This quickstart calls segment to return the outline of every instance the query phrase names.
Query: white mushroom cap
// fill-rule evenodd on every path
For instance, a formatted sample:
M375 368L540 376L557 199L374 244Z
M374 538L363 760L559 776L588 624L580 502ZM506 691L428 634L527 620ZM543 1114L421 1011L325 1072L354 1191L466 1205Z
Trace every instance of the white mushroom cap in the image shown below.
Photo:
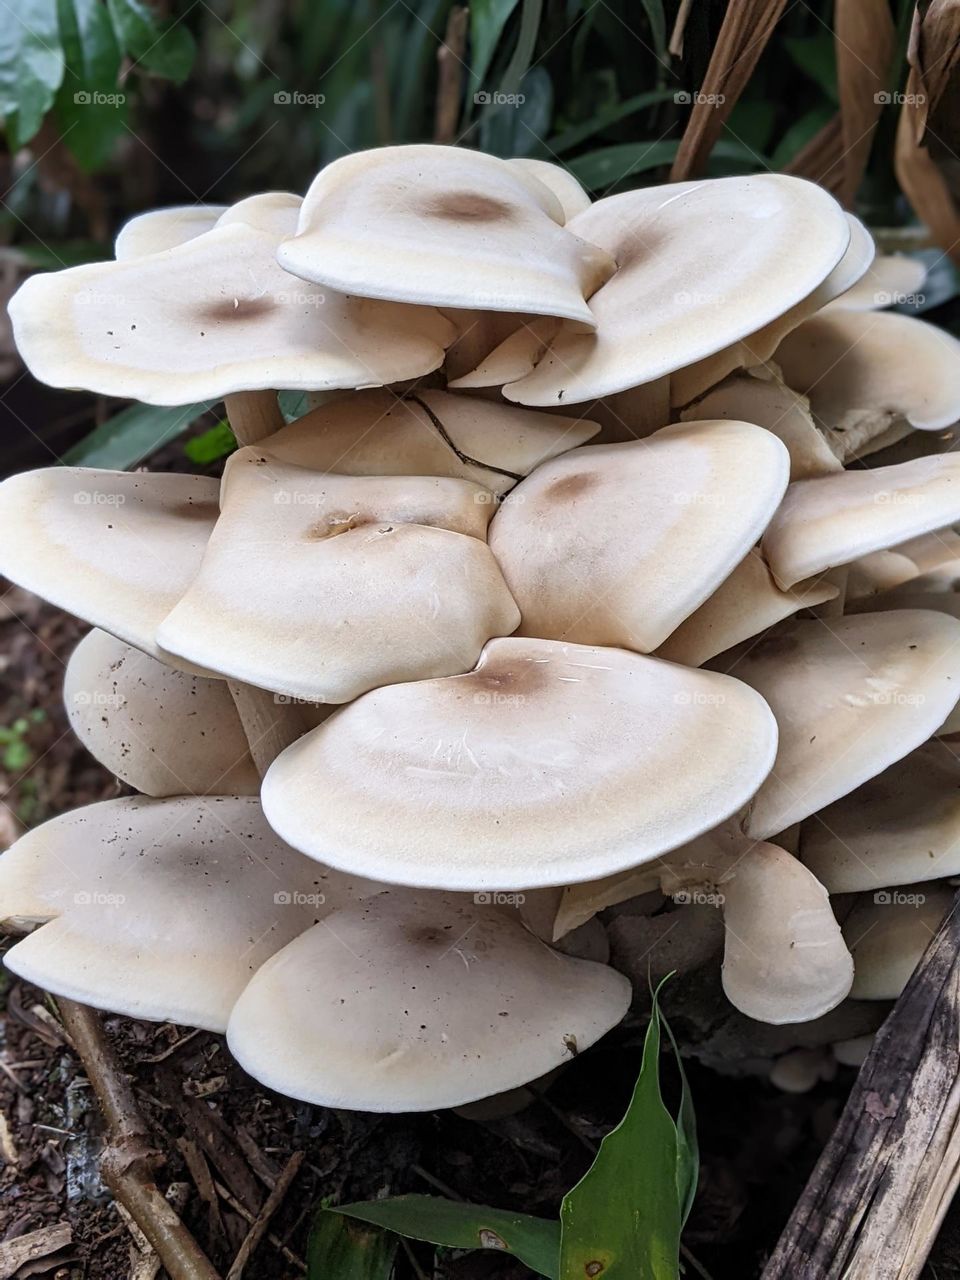
M288 192L268 192L255 194L226 208L218 220L219 227L240 223L270 234L278 240L295 232L303 197Z
M749 422L768 430L782 440L790 456L790 480L794 481L841 471L842 464L825 436L814 424L806 397L800 396L764 367L755 374L734 374L680 413L681 421L712 419L731 419Z
M670 394L673 404L685 404L706 391L735 370L763 364L772 357L782 339L802 322L854 285L868 269L875 256L875 245L866 227L853 215L846 213L851 238L840 261L815 289L799 302L755 332L705 359L676 371L671 378Z
M19 585L151 655L160 656L155 640L155 630L194 578L217 515L218 482L210 478L169 473L129 473L80 468L57 467L15 475L0 485L0 571Z
M199 667L211 667L235 679L288 696L323 702L345 702L382 683L449 675L471 669L488 639L514 631L520 615L484 537L493 507L488 491L467 481L439 477L345 476L324 474L273 461L255 448L246 448L229 459L222 491L222 512L193 583L156 631L160 647Z
M9 306L17 347L33 375L53 386L76 387L161 405L176 405L245 390L280 388L313 390L378 385L427 374L442 364L444 344L453 338L453 328L436 310L373 302L307 286L278 267L275 260L276 236L236 220L158 254L31 276L16 293Z
M893 305L908 297L915 295L921 290L927 275L926 266L921 260L899 254L881 254L876 257L862 278L828 305L834 310L875 310Z
M490 544L522 613L521 634L649 651L656 648L721 585L755 543L781 500L787 482L788 458L784 446L771 433L744 422L713 421L669 426L641 441L576 449L538 468L513 493L490 525Z
M360 475L448 476L473 481L500 495L540 464L589 440L599 430L595 423L432 390L401 399L388 389L352 393L323 405L261 442L259 447L278 460L321 471Z
M96 628L82 639L68 662L64 684L64 701L71 727L90 753L115 775L140 792L150 796L258 794L260 782L236 707L225 683L175 670Z
M737 1009L760 1022L779 1024L813 1020L833 1008L850 993L854 967L824 888L798 860L777 845L760 842L743 851L723 884L725 945L722 979L725 993Z
M921 744L937 730L957 700L960 684L956 671L956 651L960 636L960 622L941 614L920 610L862 614L828 620L789 621L758 642L749 642L745 652L734 651L714 664L755 688L770 704L779 726L779 749L774 769L753 800L744 824L747 835L760 840L782 831L858 787Z
M792 483L762 538L763 552L779 584L785 588L876 551L891 548L907 539L960 519L960 454L934 454L891 466L849 471Z
M390 890L360 905L340 910L280 952L258 972L236 1004L228 1028L229 1047L244 1069L269 1088L316 1104L369 1111L419 1111L456 1106L519 1086L544 1074L588 1047L620 1021L629 1006L632 989L626 978L607 967L562 955L543 944L520 923L495 909L446 894L414 895Z
M787 336L774 355L788 385L809 396L814 415L824 426L843 432L861 424L864 419L875 424L875 435L901 417L921 430L938 430L953 424L960 415L960 341L945 331L913 317L892 313L833 310L812 317Z
M26 835L0 859L0 892L13 909L2 914L20 915L18 896L26 885L55 918L7 952L4 963L19 976L55 993L128 1016L178 1022L222 1032L237 996L263 961L337 906L378 889L333 873L288 849L267 826L255 797L223 797L152 800L133 797L88 806L43 825ZM11 861L13 891L7 898L7 859Z
M920 573L925 575L949 562L960 561L960 534L951 528L943 528L920 536L898 545L895 550L912 560Z
M657 649L656 655L670 661L697 666L804 608L811 608L835 599L839 595L837 586L824 579L802 583L786 592L778 587L768 566L759 551L753 549L705 602L687 618Z
M856 903L843 925L843 934L854 958L855 974L851 995L857 1000L892 1000L899 997L929 944L936 936L953 901L953 894L947 886L924 884L862 896Z
M280 245L277 255L281 265L294 274L348 294L400 302L563 316L593 328L594 318L585 300L613 272L615 264L608 254L565 230L563 207L551 189L523 168L489 155L461 148L418 145L381 148L345 156L322 169L304 198L297 234Z
M600 200L570 222L569 230L614 255L619 266L615 276L590 299L598 333L588 336L563 327L533 373L503 388L506 399L536 406L576 403L603 397L663 376L714 353L758 330L807 296L839 262L850 240L849 224L838 204L823 190L799 179L777 174L761 174L635 190Z
M553 317L535 317L523 323L483 357L471 372L463 373L448 382L448 388L462 390L502 386L507 383L516 381L532 372L559 329L561 322Z
M857 1036L834 1042L832 1046L833 1055L837 1062L842 1065L859 1068L866 1059L874 1043L875 1035L869 1034L867 1035Z
M212 229L230 206L196 204L160 209L138 215L126 222L117 235L114 247L116 260L124 260L139 257L172 248Z
M960 762L953 747L932 740L857 789L808 819L801 829L801 858L831 893L854 892L960 875Z
M573 175L563 167L543 160L520 157L508 160L507 164L517 167L537 179L552 191L561 205L565 222L568 222L575 216L591 206L591 197Z
M881 550L869 553L851 562L849 566L846 595L846 601L863 600L902 585L917 578L917 566L905 555L893 550Z
M772 1065L769 1075L770 1083L783 1092L794 1094L806 1094L822 1081L833 1079L836 1073L836 1064L826 1048L797 1048L779 1056Z
M711 828L741 808L764 779L776 750L774 722L765 703L736 681L619 651L539 640L499 639L487 644L476 670L466 675L381 688L345 708L278 756L264 780L263 799L267 817L284 838L313 857L393 883L438 888L508 890L597 879L651 859Z

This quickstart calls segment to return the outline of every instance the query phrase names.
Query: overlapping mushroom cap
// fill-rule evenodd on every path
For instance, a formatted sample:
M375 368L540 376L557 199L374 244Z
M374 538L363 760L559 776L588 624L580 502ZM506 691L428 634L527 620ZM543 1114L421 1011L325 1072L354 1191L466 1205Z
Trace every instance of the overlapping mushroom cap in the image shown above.
M374 1111L458 1104L517 1086L568 1060L622 1017L630 985L606 964L605 924L594 917L645 894L682 925L698 964L718 963L732 1005L751 1018L780 1024L815 1019L853 993L869 994L867 952L847 923L846 941L828 894L950 875L953 813L952 731L960 691L960 622L951 615L960 541L956 467L949 454L847 471L843 463L927 428L949 425L959 408L960 347L928 325L856 311L873 245L861 225L810 184L774 175L700 182L588 201L577 183L552 166L442 148L387 148L333 164L299 196L258 194L226 209L169 210L135 220L118 237L116 262L30 282L16 300L25 357L41 377L170 403L222 394L243 448L230 460L219 492L213 480L61 470L16 477L0 489L0 570L100 627L73 657L65 691L72 719L88 746L123 781L167 799L133 797L54 820L0 859L0 915L46 924L11 951L12 967L58 991L109 1009L228 1030L230 1044L244 1066L265 1083L304 1099ZM275 394L279 388L342 392L284 427ZM612 960L638 981L640 934L617 924ZM547 943L588 920L588 962ZM131 308L150 295L147 333ZM647 932L665 938L674 925L659 916ZM221 309L209 333L197 309Z

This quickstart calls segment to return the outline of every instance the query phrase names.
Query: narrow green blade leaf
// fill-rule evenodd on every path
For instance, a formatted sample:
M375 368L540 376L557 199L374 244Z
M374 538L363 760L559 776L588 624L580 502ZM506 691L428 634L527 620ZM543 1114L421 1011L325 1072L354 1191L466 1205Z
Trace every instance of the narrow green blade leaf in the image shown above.
M569 161L568 166L581 183L590 190L599 191L616 184L633 175L640 174L672 162L677 152L678 142L674 140L655 140L655 141L621 144L598 149Z
M396 1236L352 1222L329 1210L321 1210L316 1216L312 1227L307 1250L307 1280L390 1280L398 1244Z
M679 1165L680 1154L677 1128L662 1099L659 1080L660 1021L656 995L645 1042L641 1069L629 1107L623 1121L604 1139L592 1168L563 1199L561 1210L560 1280L582 1280L593 1275L608 1280L677 1280L682 1219Z
M667 1019L660 1013L660 1019L671 1043L681 1080L681 1097L676 1121L678 1145L677 1180L681 1214L681 1225L685 1224L692 1208L696 1193L699 1175L699 1151L693 1102L678 1045Z
M0 114L5 120L11 151L25 145L36 133L53 102L64 75L65 61L57 23L56 0L19 0L14 6L6 8L0 27Z
M570 127L548 139L547 146L550 151L558 154L571 149L598 132L643 109L674 98L675 91L670 89L643 92L598 113L590 119Z
M505 27L517 5L518 0L475 0L470 6L470 29L471 49L469 90L471 97L483 84L495 51Z
M108 12L99 0L57 0L57 9L61 39L66 60L68 86L73 80L77 89L108 91L115 88L121 60L121 53Z
M195 45L191 33L177 20L161 20L155 11L143 0L106 0L118 42L141 69L146 70L179 83L187 77L194 59Z
M389 1229L407 1237L453 1248L470 1249L485 1248L508 1252L549 1280L557 1280L560 1228L556 1222L483 1206L462 1203L424 1195L406 1195L383 1200L336 1206L335 1212Z
M176 407L161 407L138 404L131 405L97 428L65 454L64 461L70 465L81 465L123 470L138 465L155 450L181 434L215 402Z

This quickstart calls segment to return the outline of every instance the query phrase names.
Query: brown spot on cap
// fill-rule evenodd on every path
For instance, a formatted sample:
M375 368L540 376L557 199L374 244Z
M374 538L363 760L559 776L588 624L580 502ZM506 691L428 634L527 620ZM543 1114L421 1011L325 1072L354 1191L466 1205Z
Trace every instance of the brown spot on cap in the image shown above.
M209 521L217 519L220 513L219 506L212 502L193 502L185 501L175 504L171 509L171 514L181 519L188 519Z
M557 502L563 502L579 497L600 483L599 477L594 472L577 472L565 476L551 483L543 493L546 500Z
M271 297L262 296L253 299L237 298L226 298L212 304L200 311L200 319L211 322L224 322L245 321L259 318L273 310L277 305Z
M513 212L510 206L500 201L477 192L465 191L447 193L431 201L427 207L427 212L432 216L451 221L476 221L483 222L506 221L512 218Z

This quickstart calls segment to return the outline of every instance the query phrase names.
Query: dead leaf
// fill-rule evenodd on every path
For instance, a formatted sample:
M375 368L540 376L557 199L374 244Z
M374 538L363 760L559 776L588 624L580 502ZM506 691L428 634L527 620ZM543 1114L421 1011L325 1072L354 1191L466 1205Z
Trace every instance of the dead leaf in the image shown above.
M10 1280L22 1266L35 1260L56 1253L72 1243L72 1229L69 1223L61 1223L53 1226L46 1227L0 1243L0 1280Z
M843 179L838 198L848 207L852 206L867 166L875 129L884 105L889 101L888 85L896 42L896 29L888 0L836 0L834 22L841 124Z

